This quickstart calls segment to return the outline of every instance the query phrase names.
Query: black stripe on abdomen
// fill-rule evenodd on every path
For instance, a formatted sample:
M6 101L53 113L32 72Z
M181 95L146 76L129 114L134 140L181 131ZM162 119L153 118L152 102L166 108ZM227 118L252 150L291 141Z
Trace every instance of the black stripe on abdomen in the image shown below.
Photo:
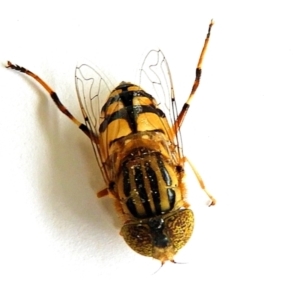
M132 105L132 99L136 96L141 97L145 97L149 99L153 102L154 98L143 90L132 91L128 91L127 88L134 85L126 85L126 90L122 85L122 92L109 98L103 106L101 110L104 114L109 107L109 106L117 102L123 102L121 103L125 106L129 106ZM154 103L150 106L155 107ZM118 90L120 86L115 89Z
M107 115L104 121L101 123L100 128L100 132L104 132L107 128L110 123L114 121L119 119L123 119L127 120L128 123L131 130L135 133L137 132L137 122L136 122L139 115L143 113L151 113L155 114L159 117L161 118L165 118L165 114L159 109L148 105L133 105L125 107L124 107L115 112L110 115Z

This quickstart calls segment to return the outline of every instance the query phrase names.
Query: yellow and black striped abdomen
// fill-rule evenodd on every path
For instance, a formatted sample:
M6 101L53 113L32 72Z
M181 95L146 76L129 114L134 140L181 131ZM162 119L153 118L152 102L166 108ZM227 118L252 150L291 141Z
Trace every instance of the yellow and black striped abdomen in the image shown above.
M159 152L155 152L150 149L144 148L137 148L127 157L123 161L120 168L120 171L116 185L117 192L124 212L138 219L149 218L162 215L176 209L182 205L182 200L183 196L180 188L181 184L181 177L175 166L170 164Z
M128 153L133 146L127 146L128 143L134 139L136 145L134 148L143 146L143 140L149 140L149 136L154 136L155 133L160 133L160 140L170 141L172 136L172 132L165 115L163 111L159 109L155 100L151 95L147 93L138 86L128 83L122 82L110 95L107 101L101 111L101 117L102 121L99 129L100 133L100 137L99 146L103 162L118 169L120 166L120 161L117 162L114 155L121 150L123 154L117 153L118 160L122 160ZM114 177L109 179L114 181Z

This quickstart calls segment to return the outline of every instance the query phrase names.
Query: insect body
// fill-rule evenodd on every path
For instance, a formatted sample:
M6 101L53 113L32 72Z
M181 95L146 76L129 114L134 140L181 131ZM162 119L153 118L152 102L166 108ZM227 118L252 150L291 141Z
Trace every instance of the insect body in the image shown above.
M9 62L7 67L27 74L35 79L47 90L59 109L73 121L90 139L107 188L97 193L98 197L103 197L108 195L115 200L117 210L125 222L120 233L131 248L140 254L160 260L162 264L169 260L174 262L174 256L188 241L193 231L194 217L185 198L184 171L184 165L186 161L190 163L184 156L181 143L180 128L200 80L203 59L208 44L211 28L214 22L211 22L196 70L196 78L190 96L178 115L177 111L172 80L166 59L160 50L151 50L147 55L140 70L139 86L128 82L122 82L114 89L110 87L109 81L104 76L88 65L83 64L76 67L76 85L79 102L84 118L84 124L76 119L60 101L55 92L41 79L29 70ZM215 204L215 199L208 193L200 176L195 168L191 165L202 188L211 200L210 206ZM151 95L144 89L147 85L151 91Z

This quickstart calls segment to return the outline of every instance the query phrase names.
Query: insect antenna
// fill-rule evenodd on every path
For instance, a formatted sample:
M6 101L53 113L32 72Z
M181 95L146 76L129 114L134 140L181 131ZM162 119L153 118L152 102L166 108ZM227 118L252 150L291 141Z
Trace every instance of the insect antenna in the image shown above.
M152 275L155 275L160 269L161 271L161 269L165 263L164 261L161 261L161 265L160 266Z

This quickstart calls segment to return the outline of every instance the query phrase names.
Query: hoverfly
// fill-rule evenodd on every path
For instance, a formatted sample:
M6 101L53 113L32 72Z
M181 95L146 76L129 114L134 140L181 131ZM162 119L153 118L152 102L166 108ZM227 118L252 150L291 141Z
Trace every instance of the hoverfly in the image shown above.
M22 72L35 79L48 92L60 111L76 124L90 140L99 166L107 187L96 194L99 198L107 196L114 199L117 211L124 221L120 234L128 245L139 254L160 260L162 264L167 261L174 262L174 256L187 242L192 234L194 223L194 216L185 197L184 170L185 161L189 163L197 178L201 187L210 199L210 205L214 205L216 201L206 189L203 180L195 168L183 154L180 131L183 122L191 102L200 82L203 60L209 41L213 21L211 21L196 69L196 77L190 95L178 115L172 80L168 64L161 50L153 50L149 51L140 68L138 85L127 82L121 82L115 89L110 88L109 80L89 65L83 64L76 67L76 86L79 103L84 119L84 124L76 119L60 101L56 93L40 78L30 71L8 61L7 68ZM148 94L145 86L150 86L152 94Z

